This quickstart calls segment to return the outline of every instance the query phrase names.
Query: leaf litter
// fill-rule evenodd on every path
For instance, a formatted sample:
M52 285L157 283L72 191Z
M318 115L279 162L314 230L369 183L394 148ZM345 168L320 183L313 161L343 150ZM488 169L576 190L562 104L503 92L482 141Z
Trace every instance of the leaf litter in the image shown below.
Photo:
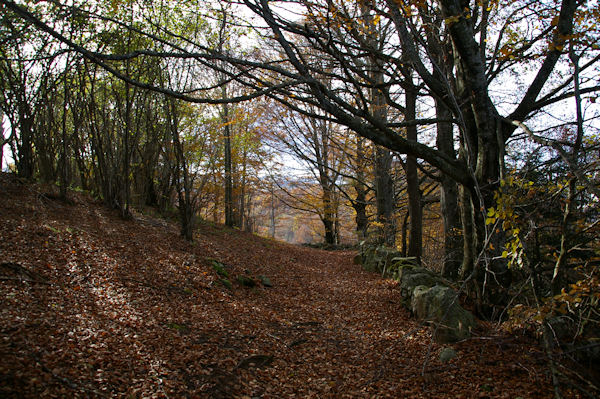
M193 244L179 238L177 224L137 213L132 220L121 220L117 213L79 193L70 193L70 204L48 199L42 193L51 186L20 184L12 175L0 174L0 315L0 396L25 398L94 397L285 398L548 398L554 395L541 350L526 337L502 335L482 327L478 337L452 345L458 355L444 364L435 355L445 349L432 342L428 327L420 324L403 308L398 285L353 265L354 251L330 252L280 243L243 232L200 223ZM249 275L258 283L253 287L242 286L235 278ZM224 271L229 277L231 290L219 282ZM266 276L272 288L259 283Z

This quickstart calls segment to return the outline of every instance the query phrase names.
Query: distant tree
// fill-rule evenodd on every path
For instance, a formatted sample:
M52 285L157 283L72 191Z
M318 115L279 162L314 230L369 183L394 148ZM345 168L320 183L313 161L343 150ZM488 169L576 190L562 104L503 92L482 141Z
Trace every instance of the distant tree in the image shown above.
M339 179L343 152L337 148L342 138L338 126L327 121L307 118L302 115L276 107L274 117L277 122L276 139L275 145L282 146L283 152L289 154L298 160L309 172L314 182L319 185L320 193L313 200L303 195L294 202L299 202L296 206L316 213L323 224L325 244L337 244L339 239L336 232L337 211L339 206L337 187Z

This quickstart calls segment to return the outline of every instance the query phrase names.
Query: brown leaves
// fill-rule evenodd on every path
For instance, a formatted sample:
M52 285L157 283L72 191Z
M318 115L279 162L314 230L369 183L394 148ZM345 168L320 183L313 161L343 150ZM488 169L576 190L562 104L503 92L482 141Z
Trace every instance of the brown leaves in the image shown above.
M0 177L0 263L14 262L51 284L39 284L29 281L0 281L0 375L4 375L0 389L0 397L57 397L315 397L550 397L551 386L529 343L514 340L502 343L503 338L469 341L454 346L459 356L445 365L437 360L438 346L432 344L426 327L419 327L401 306L397 283L382 280L352 264L353 252L328 252L276 243L234 230L201 227L193 246L179 239L177 226L122 221L114 213L90 202L75 206L32 204L31 191L10 186ZM249 289L235 283L237 275L268 276L273 282L272 289L258 285ZM220 285L210 258L223 262L234 285L231 291ZM425 373L421 372L428 353L432 353Z

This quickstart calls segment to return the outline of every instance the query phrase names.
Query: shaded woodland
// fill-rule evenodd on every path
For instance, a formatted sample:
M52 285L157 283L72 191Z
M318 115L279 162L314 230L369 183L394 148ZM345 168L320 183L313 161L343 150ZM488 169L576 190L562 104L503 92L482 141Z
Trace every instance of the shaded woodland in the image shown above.
M127 221L145 214L177 221L181 237L194 243L199 228L211 224L297 243L317 243L333 248L344 245L395 249L402 257L439 274L459 292L461 302L483 322L537 338L544 351L555 397L560 397L565 382L560 366L572 361L594 368L600 357L600 212L600 127L597 97L600 87L600 4L577 0L510 1L498 0L309 0L169 1L117 0L102 2L0 0L0 105L2 124L0 155L3 167L23 180L56 187L55 197L68 203L78 191L92 195ZM598 389L593 376L580 373L574 384L584 396Z

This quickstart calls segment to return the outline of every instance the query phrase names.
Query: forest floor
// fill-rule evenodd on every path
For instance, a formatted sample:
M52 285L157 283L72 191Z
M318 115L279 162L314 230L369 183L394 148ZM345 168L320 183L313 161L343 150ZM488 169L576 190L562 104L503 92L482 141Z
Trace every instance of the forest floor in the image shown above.
M402 306L398 285L353 264L353 251L330 252L290 245L219 226L201 224L193 244L180 239L176 223L138 214L131 220L121 220L117 213L79 193L69 193L70 204L53 198L50 186L22 184L10 175L0 173L0 397L73 397L326 398L386 398L549 398L554 395L542 351L530 340L480 327L473 338L453 345L458 356L445 364L438 359L441 346L433 343L427 326L417 323ZM235 277L267 275L273 286L244 287ZM224 264L233 287L226 288L213 266L213 259Z

